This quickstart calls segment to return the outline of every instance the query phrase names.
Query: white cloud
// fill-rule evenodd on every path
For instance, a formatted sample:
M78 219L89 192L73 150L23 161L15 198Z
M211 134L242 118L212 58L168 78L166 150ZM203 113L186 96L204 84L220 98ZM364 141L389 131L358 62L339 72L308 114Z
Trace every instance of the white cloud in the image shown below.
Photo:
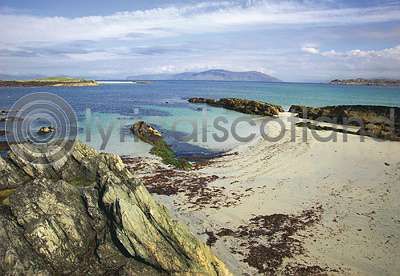
M82 61L98 61L113 60L118 58L122 58L124 57L113 53L101 51L97 52L83 53L68 53L63 55L73 60Z
M321 25L331 24L335 25L374 22L386 22L400 19L400 9L392 6L388 6L364 8L340 8L312 7L306 4L297 4L290 2L254 1L247 5L239 5L232 2L220 2L216 3L204 2L190 6L160 8L140 11L121 12L106 16L93 16L72 18L58 17L41 17L25 15L5 14L0 14L0 32L2 36L2 43L19 44L32 41L49 42L64 42L80 40L98 40L110 38L125 38L131 35L143 35L160 37L190 33L205 33L223 31L258 26L265 28L269 27L287 25L304 25L308 24Z
M80 74L94 74L119 77L144 73L194 71L221 68L237 71L257 70L272 74L284 80L298 80L329 78L343 73L376 76L380 75L389 77L400 73L399 46L380 50L361 50L364 46L377 45L364 38L360 40L353 38L355 30L370 35L371 23L378 22L397 22L400 17L400 6L387 5L365 8L333 8L332 1L303 1L251 1L247 4L241 4L236 0L229 1L201 2L195 5L175 6L139 11L120 12L106 16L94 16L70 18L62 17L43 17L0 12L0 69L9 73ZM354 44L349 51L323 49L321 45L327 45L332 42L343 47ZM374 40L376 35L386 32L382 24L375 24ZM396 23L389 37L396 37L398 30ZM395 45L392 41L385 41L383 36L380 41L389 45ZM302 46L303 55L299 55L296 44ZM299 44L303 41L314 43Z
M310 54L319 54L320 52L318 48L312 47L308 47L304 46L306 47L302 47L302 51Z
M400 45L399 45L392 48L388 48L380 50L361 50L357 49L341 52L333 50L327 51L322 51L318 48L308 47L302 47L302 51L311 54L318 55L326 57L352 58L385 58L395 60L400 60Z

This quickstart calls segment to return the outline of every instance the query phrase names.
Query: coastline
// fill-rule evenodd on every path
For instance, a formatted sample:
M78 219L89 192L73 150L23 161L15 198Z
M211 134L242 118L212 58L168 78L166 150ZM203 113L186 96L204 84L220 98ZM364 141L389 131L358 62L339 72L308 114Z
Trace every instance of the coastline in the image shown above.
M81 87L92 86L96 86L99 84L95 81L89 80L80 80L74 81L76 80L66 81L41 80L19 81L8 81L0 80L0 88L4 88L25 87Z
M400 195L399 182L400 158L392 153L400 151L399 142L379 141L366 137L365 142L360 142L360 136L348 135L348 142L343 142L343 133L337 133L338 142L318 142L313 138L309 129L296 128L296 142L291 142L288 135L275 144L261 139L250 145L242 145L234 149L237 154L214 159L192 171L183 173L164 166L155 158L141 158L125 162L138 178L142 180L150 191L195 233L211 246L213 250L227 265L233 273L242 273L247 270L250 274L275 273L315 273L376 275L382 273L390 275L399 271L400 267L396 260L400 258L400 254L397 249L400 245L400 240L396 232L400 224L400 217L394 212L400 208L397 199ZM306 142L301 142L304 130L309 134ZM258 237L247 234L258 231ZM284 118L289 115L283 112L279 117ZM263 258L262 253L269 257Z
M400 85L400 80L388 79L368 79L359 78L355 79L347 79L343 80L337 79L330 81L329 84L334 85L342 85L367 86L373 86L394 87L399 87Z
M193 170L184 171L174 169L162 163L159 158L151 156L131 158L124 156L125 162L138 180L144 183L148 190L181 221L185 222L192 232L210 246L216 255L220 257L235 274L247 272L252 275L265 274L271 275L325 274L393 274L400 269L395 260L400 257L396 249L400 244L396 231L400 223L397 211L400 207L396 201L400 193L396 185L399 181L400 159L393 154L400 150L398 142L380 141L367 137L365 142L360 142L360 136L347 134L348 142L342 142L345 133L336 132L338 142L321 142L313 138L312 132L331 134L325 128L344 128L333 124L309 121L318 124L307 127L296 127L287 120L295 113L282 112L268 118L283 119L286 135L273 144L259 137L247 143L240 143L223 156L195 164ZM249 115L257 124L238 127L239 136L245 137L260 126L265 117ZM271 136L276 138L279 125L271 123ZM260 106L252 104L250 109L246 108L246 112L253 113ZM291 141L290 130L294 127L296 141ZM303 133L308 133L307 141L302 141Z

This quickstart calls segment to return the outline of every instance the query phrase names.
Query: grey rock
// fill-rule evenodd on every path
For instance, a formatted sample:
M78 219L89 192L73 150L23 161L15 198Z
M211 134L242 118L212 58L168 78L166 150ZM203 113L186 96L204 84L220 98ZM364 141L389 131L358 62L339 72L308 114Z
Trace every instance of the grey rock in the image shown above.
M0 159L0 174L5 177L0 178L0 193L3 188L12 185L15 190L7 199L8 204L0 206L0 275L53 275L58 274L85 275L149 275L178 274L231 275L224 264L216 257L207 246L190 233L186 226L174 220L169 214L167 209L154 200L143 185L135 180L132 174L127 170L119 157L111 154L100 153L77 141L72 152L56 164L36 165L21 159L11 152L6 159Z

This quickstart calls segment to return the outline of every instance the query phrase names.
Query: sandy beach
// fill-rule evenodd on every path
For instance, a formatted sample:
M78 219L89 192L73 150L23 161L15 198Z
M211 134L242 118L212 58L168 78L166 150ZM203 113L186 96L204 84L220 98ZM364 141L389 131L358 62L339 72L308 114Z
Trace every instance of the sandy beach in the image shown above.
M294 142L289 130L278 142L269 142L263 139L236 148L232 154L198 166L192 171L178 171L165 166L155 157L125 158L125 162L135 174L160 201L167 206L176 217L186 223L194 233L209 244L214 252L223 260L235 275L308 274L383 275L396 275L400 270L399 203L400 189L400 142L379 141L366 137L364 142L360 142L360 136L347 134L347 141L343 141L344 133L336 133L337 141L321 142L314 138L309 129L296 128ZM287 120L289 114L283 112L280 116L288 131L290 126ZM270 134L279 131L278 124L271 124ZM327 136L329 132L317 131L320 136ZM308 138L303 139L305 130Z

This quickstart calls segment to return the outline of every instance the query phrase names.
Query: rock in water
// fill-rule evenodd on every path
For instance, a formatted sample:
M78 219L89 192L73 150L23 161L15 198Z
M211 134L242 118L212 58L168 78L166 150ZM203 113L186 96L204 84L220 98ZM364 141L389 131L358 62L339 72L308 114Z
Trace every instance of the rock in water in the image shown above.
M309 107L296 105L292 105L288 112L297 113L300 118L346 125L361 126L360 130L358 134L389 140L400 141L400 107L357 105L329 106L323 107Z
M54 128L50 126L46 127L41 127L38 131L39 134L47 134L51 133L55 131L55 128Z
M191 103L197 103L206 104L217 107L221 107L243 113L248 114L258 115L265 116L277 116L280 112L284 112L284 109L280 106L258 101L242 99L232 98L223 98L218 100L202 98L190 98L188 101Z
M99 152L77 141L71 154L64 159L48 165L34 165L21 159L11 152L7 158L0 158L0 191L13 189L7 199L7 204L0 205L0 274L45 275L73 274L78 275L157 275L168 274L231 275L224 264L212 254L210 248L193 236L185 226L172 219L165 207L157 203L142 184L137 182L118 156Z
M138 138L147 143L153 145L151 152L152 153L162 158L162 161L166 164L172 165L176 168L186 170L192 167L190 163L182 158L178 158L175 153L168 144L167 144L159 131L143 121L139 121L132 125L131 130Z
M134 134L138 137L145 142L150 144L154 146L158 143L163 140L161 133L159 131L143 121L139 121L132 125L131 129Z

